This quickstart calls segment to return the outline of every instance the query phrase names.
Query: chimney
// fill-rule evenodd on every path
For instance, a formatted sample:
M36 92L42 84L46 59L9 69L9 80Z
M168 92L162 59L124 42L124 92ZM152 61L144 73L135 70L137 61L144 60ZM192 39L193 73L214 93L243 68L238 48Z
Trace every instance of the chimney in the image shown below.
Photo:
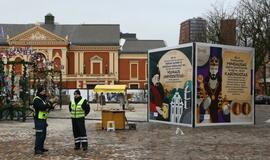
M120 33L120 38L132 40L137 40L136 35L136 33Z
M50 13L48 13L45 17L45 24L49 24L53 25L54 23L54 16Z
M236 19L222 19L221 22L221 30L222 44L231 45L236 45Z

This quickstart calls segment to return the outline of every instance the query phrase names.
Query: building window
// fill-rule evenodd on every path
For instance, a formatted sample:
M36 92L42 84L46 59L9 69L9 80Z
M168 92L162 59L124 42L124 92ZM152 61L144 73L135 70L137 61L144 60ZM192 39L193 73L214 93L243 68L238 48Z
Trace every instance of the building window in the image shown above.
M103 60L102 58L98 56L93 56L95 57L92 57L90 61L91 61L91 74L103 74L102 70Z
M129 88L132 89L138 89L139 88L139 84L135 83L136 84L129 84Z
M136 79L137 81L138 77L138 62L130 62L130 79L134 79L132 80Z
M16 64L15 67L15 74L17 75L21 75L22 73L22 64ZM22 60L22 59L18 57L14 60L17 62L21 62Z
M59 57L56 57L54 60L54 70L59 71L61 71L61 61Z

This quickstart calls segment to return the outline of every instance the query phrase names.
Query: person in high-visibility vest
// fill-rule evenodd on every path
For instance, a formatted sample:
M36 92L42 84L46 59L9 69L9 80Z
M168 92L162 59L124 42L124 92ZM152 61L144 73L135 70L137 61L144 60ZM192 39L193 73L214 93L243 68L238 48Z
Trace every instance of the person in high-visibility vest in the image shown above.
M37 93L33 100L33 106L35 110L34 122L35 126L36 133L35 146L34 151L35 149L35 154L43 154L43 152L47 152L48 150L44 148L44 142L46 138L47 128L47 124L48 110L53 108L51 108L51 107L46 100L46 91L44 87L43 86L39 86L37 90Z
M87 101L87 100L81 97L81 94L79 90L77 88L74 93L74 99L70 102L69 106L69 110L71 114L72 124L73 134L75 142L75 146L74 149L76 150L80 149L80 146L82 146L83 150L86 151L88 147L88 141L85 126L85 116L87 116L90 111L90 106Z

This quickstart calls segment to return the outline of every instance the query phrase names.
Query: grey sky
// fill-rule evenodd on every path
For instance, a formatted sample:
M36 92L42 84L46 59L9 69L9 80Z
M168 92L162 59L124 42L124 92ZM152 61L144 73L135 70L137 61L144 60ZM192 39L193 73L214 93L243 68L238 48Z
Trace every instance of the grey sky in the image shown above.
M224 6L230 8L236 4L240 0L132 0L134 1L128 0L1 0L1 10L0 23L13 23L20 24L42 22L44 21L44 16L50 12L55 16L55 21L61 24L120 24L120 28L123 33L137 33L137 39L161 39L166 41L168 46L176 45L178 44L180 23L187 19L200 16L203 17L207 11L211 8L211 4L224 3Z

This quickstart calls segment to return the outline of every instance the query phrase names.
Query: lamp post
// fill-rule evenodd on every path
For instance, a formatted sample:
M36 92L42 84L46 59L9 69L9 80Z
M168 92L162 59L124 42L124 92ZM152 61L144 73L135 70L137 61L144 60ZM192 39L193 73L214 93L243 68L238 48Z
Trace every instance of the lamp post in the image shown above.
M267 64L269 63L270 59L269 55L270 53L270 15L269 15L266 20L267 25L266 32L266 52L267 52L265 57L264 58L264 74L263 72L264 76L263 74L264 82L264 94L266 95L270 94L268 92L267 82L266 82Z
M63 86L62 79L63 81L62 72L63 74L62 70L64 70L64 65L61 65L60 76L59 87L59 91L60 105L60 109L62 109L62 91L63 87L62 84Z
M267 64L268 64L270 59L269 58L269 54L268 52L264 58L264 62L263 69L264 67L263 72L264 86L264 95L268 95L269 94L268 91L267 83L266 79L267 77L266 76Z

